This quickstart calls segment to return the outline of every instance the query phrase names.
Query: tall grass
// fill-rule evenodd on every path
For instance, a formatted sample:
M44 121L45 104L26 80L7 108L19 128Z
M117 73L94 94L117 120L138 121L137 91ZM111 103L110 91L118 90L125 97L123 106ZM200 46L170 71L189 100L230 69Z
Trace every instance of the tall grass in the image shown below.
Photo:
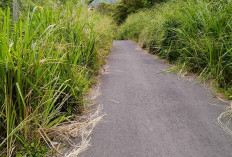
M232 10L232 1L230 0L209 1L197 0L180 1L172 0L164 3L158 4L153 8L148 10L143 10L138 13L130 15L124 24L119 27L119 38L124 39L136 39L144 47L148 48L151 53L157 54L161 57L168 59L170 62L175 63L188 70L199 74L201 78L215 80L215 84L220 88L225 89L229 98L231 98L231 87L232 69L231 65L232 53L232 45L231 47L232 38L231 34L232 30L232 22L231 18ZM136 24L140 27L135 28Z
M82 7L79 3L69 2L64 4L52 3L47 3L47 5L35 7L33 10L27 9L25 16L20 17L17 23L13 22L10 9L5 12L0 9L0 140L0 156L12 156L17 154L31 156L41 156L46 152L45 143L48 147L52 147L48 138L45 133L46 129L59 125L60 123L73 117L74 110L78 110L78 105L83 104L83 95L88 92L88 88L94 81L94 77L97 72L99 67L104 61L104 57L112 41L113 35L113 25L111 19L96 12L88 12L86 7ZM102 43L105 39L107 43ZM104 25L107 20L108 24ZM100 31L98 27L101 27Z

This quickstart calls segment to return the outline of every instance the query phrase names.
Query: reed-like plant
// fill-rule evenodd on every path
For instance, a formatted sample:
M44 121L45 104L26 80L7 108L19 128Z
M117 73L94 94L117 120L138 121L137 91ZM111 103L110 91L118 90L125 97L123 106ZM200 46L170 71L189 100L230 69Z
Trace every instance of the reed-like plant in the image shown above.
M76 2L72 1L65 3L47 3L47 5L35 7L32 11L29 7L22 15L17 22L13 22L10 9L6 11L0 10L0 152L0 156L24 155L31 156L42 156L45 152L43 145L47 144L48 147L53 147L49 138L45 133L46 129L56 126L65 121L73 117L74 109L78 110L78 105L83 105L83 95L88 92L88 88L94 81L94 75L97 73L99 66L104 58L99 53L99 49L102 47L108 50L108 46L112 41L112 29L110 24L106 27L102 27L102 33L105 30L111 33L106 39L109 43L104 46L102 40L98 37L104 34L95 30L95 23L101 23L95 20L90 18L90 16L99 17L103 15L93 12L88 12L87 9ZM107 17L102 17L102 19L107 19Z
M155 53L164 58L168 59L170 62L175 63L188 70L199 74L201 78L215 80L215 83L218 87L226 90L230 99L231 97L231 81L232 73L231 60L232 62L231 43L232 39L231 37L232 27L231 16L232 12L231 8L232 4L231 0L212 1L194 0L181 1L171 0L164 3L158 4L152 9L141 11L135 14L130 15L124 24L119 27L119 38L128 39L134 39L138 41L143 47L147 47L151 53ZM138 30L133 27L137 25L140 26Z

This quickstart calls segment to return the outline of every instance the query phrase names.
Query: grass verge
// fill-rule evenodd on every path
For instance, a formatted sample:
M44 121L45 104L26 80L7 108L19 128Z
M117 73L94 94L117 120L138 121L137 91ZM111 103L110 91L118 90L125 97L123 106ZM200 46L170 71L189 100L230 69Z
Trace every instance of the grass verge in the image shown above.
M131 15L127 18L126 22L119 27L119 39L131 39L137 41L143 48L147 48L150 53L157 54L159 57L167 59L171 63L175 64L182 69L198 74L201 80L210 80L217 89L224 92L227 98L232 99L232 84L231 80L232 76L232 48L231 44L232 40L232 19L230 15L232 14L232 1L230 0L209 1L197 0L191 0L183 1L171 0L163 3L157 4L151 9L146 9ZM223 117L227 116L231 116L231 109L227 109L229 110L223 114Z

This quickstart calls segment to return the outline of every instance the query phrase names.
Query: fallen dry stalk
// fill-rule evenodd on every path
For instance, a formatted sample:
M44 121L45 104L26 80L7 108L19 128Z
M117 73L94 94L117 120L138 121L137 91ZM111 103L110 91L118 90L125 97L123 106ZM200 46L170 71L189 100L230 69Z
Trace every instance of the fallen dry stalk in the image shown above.
M232 126L231 122L232 114L232 101L231 104L229 108L218 117L218 122L225 132L232 136L232 128L231 130Z
M49 155L51 156L62 157L60 156L71 157L75 157L80 153L87 149L90 145L89 143L91 139L90 135L91 135L92 131L95 126L105 115L102 114L102 106L98 105L95 110L86 115L79 117L77 121L74 121L66 122L58 126L45 130L43 130L46 135L46 137L49 137L49 142L51 147L58 146L53 150L57 150L55 155ZM64 146L60 149L58 149L60 145ZM58 151L59 154L57 154Z

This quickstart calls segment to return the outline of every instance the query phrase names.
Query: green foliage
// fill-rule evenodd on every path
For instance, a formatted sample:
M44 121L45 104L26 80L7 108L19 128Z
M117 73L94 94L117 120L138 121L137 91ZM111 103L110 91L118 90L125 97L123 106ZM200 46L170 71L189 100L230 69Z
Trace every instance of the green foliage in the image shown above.
M12 9L13 4L12 6L13 2L13 0L0 0L0 8L3 10L5 10L9 7Z
M120 34L120 38L122 39L127 38L134 39L132 40L138 41L140 33L149 23L150 21L146 19L148 19L147 15L151 15L147 13L149 12L148 10L145 12L139 12L136 14L131 14L125 23L120 26L119 30Z
M144 7L145 7L146 1L146 0L124 0L120 1L121 2L115 4L115 7L113 16L117 24L119 25L123 23L125 21L129 14L136 12L140 9Z
M45 157L48 150L47 149L45 146L40 146L39 144L35 145L37 144L33 142L29 144L25 144L24 147L24 149L20 151L16 152L16 157L21 157L25 156L25 154L29 157Z
M88 4L88 5L94 1L95 0L85 0L86 4Z
M232 36L231 38L232 26L231 18L232 10L232 3L230 0L222 1L211 1L195 0L181 1L173 0L165 3L157 4L154 8L141 11L128 17L125 23L120 26L119 31L119 38L124 39L133 39L138 41L144 47L148 48L150 52L158 55L169 60L170 62L179 64L184 68L190 71L200 74L201 78L208 79L212 79L216 80L218 87L226 89L229 92L231 88L232 69L231 65L232 57L231 46Z
M120 3L116 5L116 8L114 14L114 18L118 25L124 22L125 18L126 19L128 15L128 7L127 5L123 3Z
M81 106L84 101L83 96L88 92L89 88L94 82L94 76L98 73L98 69L103 62L111 44L114 33L112 21L109 17L102 15L96 11L88 12L88 8L82 6L77 2L67 1L67 3L48 3L42 6L26 9L17 22L13 22L10 9L6 11L0 10L0 140L1 138L0 149L1 155L14 156L17 151L18 156L22 155L31 156L40 156L47 150L43 148L46 142L50 146L46 132L49 128L53 128L59 125L59 124L72 118L74 109L78 111L78 106Z
M119 25L123 23L125 21L129 14L137 12L142 9L145 8L149 8L158 3L162 2L164 0L123 0L119 1L116 1L116 2L112 4L103 2L99 3L98 9L103 13L108 15L112 16L116 23Z
M146 2L147 4L146 0L122 0L122 3L128 7L128 13L133 13L144 7L145 7Z
M114 7L115 6L109 3L101 2L100 2L98 6L98 10L103 14L110 15L108 16L113 16Z

